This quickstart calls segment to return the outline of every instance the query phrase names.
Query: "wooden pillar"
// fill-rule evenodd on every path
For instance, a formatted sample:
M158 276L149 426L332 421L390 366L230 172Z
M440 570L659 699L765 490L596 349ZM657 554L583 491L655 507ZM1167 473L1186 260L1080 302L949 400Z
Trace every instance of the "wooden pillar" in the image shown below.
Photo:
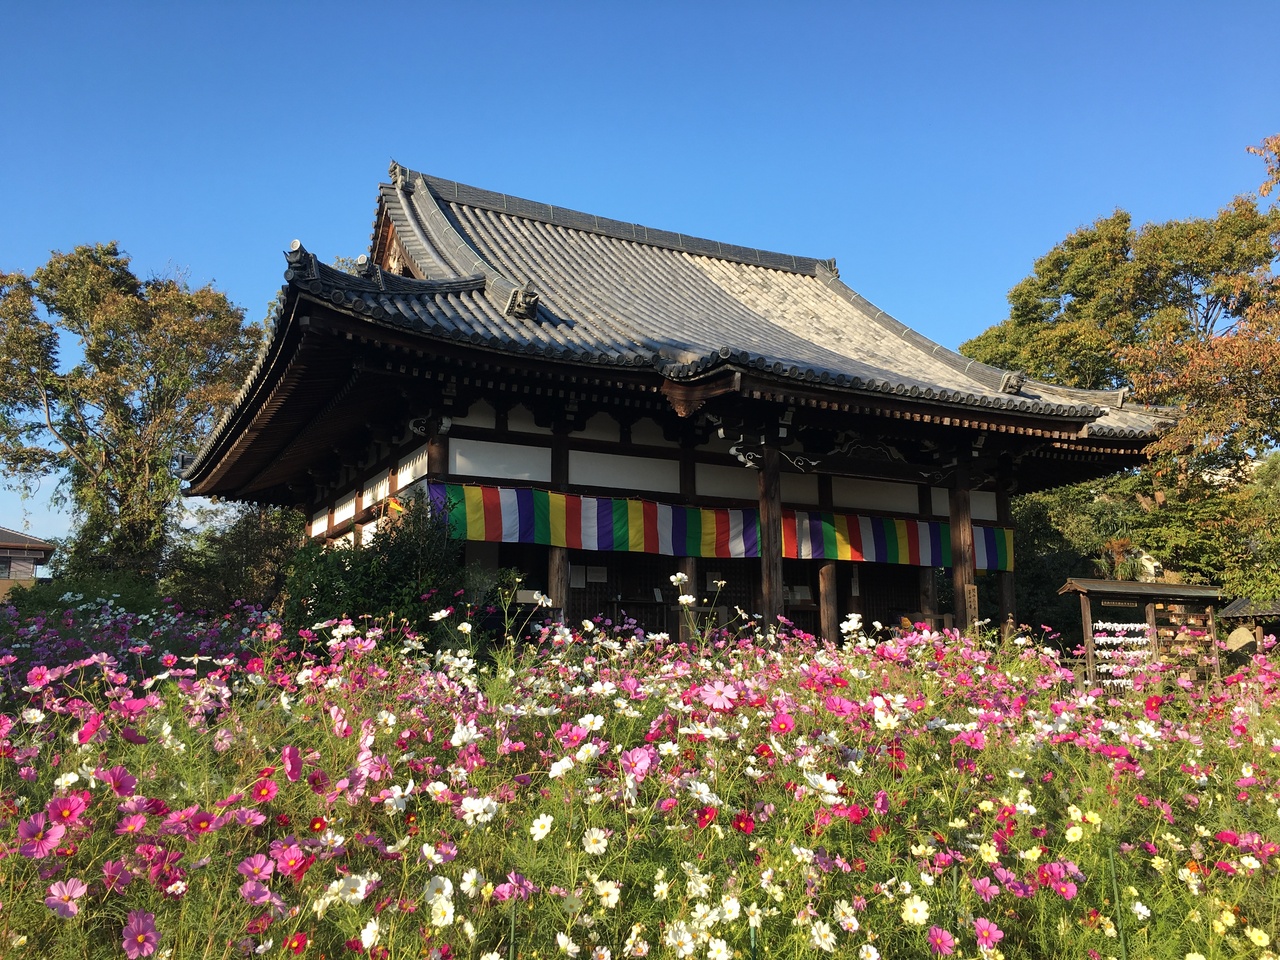
M449 450L447 434L434 431L427 440L427 471L429 476L436 479L442 479L448 476L449 470Z
M560 609L560 619L565 619L568 606L570 578L568 552L566 547L550 546L548 550L548 583L547 596L551 599L553 609Z
M1010 623L1017 624L1016 583L1012 557L1009 571L998 571L997 578L999 601L999 619L1002 624ZM997 520L1002 526L1013 527L1013 522L1009 491L1003 487L997 493Z
M935 621L938 615L937 587L934 568L930 566L922 566L919 570L919 611L932 628L938 626ZM929 523L934 514L932 488L929 484L918 485L918 510L922 523Z
M1155 601L1146 603L1144 614L1151 646L1151 659L1158 661L1162 655L1156 619L1156 612Z
M765 444L759 478L759 506L761 527L760 548L762 611L766 624L776 626L777 618L784 613L784 589L782 569L781 499L780 490L780 451L774 446Z
M1086 593L1080 592L1080 599L1082 622L1082 626L1086 663L1086 677L1090 684L1096 683L1095 655L1092 617L1090 600Z
M952 486L949 492L949 519L955 604L956 626L963 633L967 633L978 616L976 597L976 573L968 467L962 463L956 467Z
M837 642L841 636L839 628L840 618L838 588L838 574L837 561L833 558L827 558L819 562L818 591L821 635L830 642ZM833 500L832 479L830 475L818 475L819 506L822 511L829 512L833 510Z
M677 589L677 594L682 593L700 597L701 591L699 582L698 557L681 557L678 562L678 571L687 578L687 582L682 589ZM677 604L675 608L678 624L678 635L681 642L690 643L693 638L693 631L685 609Z
M833 642L839 641L841 635L839 627L840 621L839 608L837 560L826 559L821 562L819 568L819 596L821 629L822 637Z
M567 547L548 546L548 596L553 600L553 609L560 610L560 620L568 620L570 593L570 567ZM565 490L568 480L568 456L567 429L563 423L558 423L553 427L551 455L551 483L556 490Z

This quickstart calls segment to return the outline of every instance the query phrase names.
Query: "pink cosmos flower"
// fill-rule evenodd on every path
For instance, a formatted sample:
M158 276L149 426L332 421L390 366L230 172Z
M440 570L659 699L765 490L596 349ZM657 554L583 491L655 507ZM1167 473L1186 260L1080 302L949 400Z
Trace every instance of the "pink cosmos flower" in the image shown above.
M159 939L154 920L154 914L141 911L130 911L127 924L123 927L123 938L122 947L129 960L137 960L137 958L149 956L155 952Z
M733 709L735 700L737 696L737 692L733 685L719 679L703 686L699 694L700 701L713 710L729 711Z
M1003 933L996 924L986 918L978 917L974 923L974 931L977 944L980 949L988 950L994 948L1003 937Z
M77 878L70 879L53 883L48 889L48 895L45 899L45 904L61 918L68 919L76 915L79 910L77 899L88 891L87 885Z
M62 797L57 797L50 800L46 807L50 820L55 823L70 825L77 823L81 814L88 808L84 799L76 793Z
M256 854L244 859L237 867L237 871L249 879L264 880L274 872L275 866L272 860L263 854Z
M116 827L115 833L119 835L132 834L137 834L143 832L146 826L146 817L144 814L136 813L124 817Z
M1071 900L1077 895L1077 885L1073 882L1065 880L1060 880L1054 883L1053 888L1057 892L1066 900Z
M130 883L133 878L124 859L105 861L102 866L105 888L110 892L115 892L121 890Z
M779 712L775 714L769 728L771 733L778 734L785 734L789 733L795 729L795 720L793 716L784 712Z
M990 903L1001 891L999 886L986 877L980 877L971 881L974 892L982 899L984 903Z
M934 955L950 955L954 954L955 939L949 931L935 925L930 927L927 936L931 951Z
M129 773L123 765L117 765L105 770L98 770L96 774L117 796L124 797L132 796L137 783L137 778Z
M296 746L288 745L282 749L281 757L282 763L287 779L291 782L296 782L300 779L303 768L301 754Z
M657 751L649 744L622 752L620 756L620 763L624 773L633 776L638 783L643 781L649 772L657 764Z
M277 794L279 789L277 785L273 780L265 779L260 779L254 783L249 792L250 797L256 804L264 804L270 802Z
M41 859L53 852L66 832L65 827L58 823L49 823L44 812L39 812L19 824L17 832L18 839L25 842L18 848L21 855L34 859Z

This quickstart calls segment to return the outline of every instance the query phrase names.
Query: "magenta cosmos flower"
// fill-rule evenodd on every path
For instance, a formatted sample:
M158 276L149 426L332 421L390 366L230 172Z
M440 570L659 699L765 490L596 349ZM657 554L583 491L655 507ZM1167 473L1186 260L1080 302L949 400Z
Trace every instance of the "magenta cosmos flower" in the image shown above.
M149 956L155 952L159 937L154 921L154 914L141 911L131 911L124 929L122 945L125 953L129 960L137 960L137 958Z
M38 859L46 857L56 849L58 843L65 834L66 830L64 826L58 823L49 823L45 812L35 814L20 824L17 831L19 841L24 841L18 850L20 854L29 858Z
M48 895L45 899L45 904L59 916L64 919L69 919L77 914L79 909L77 899L88 891L87 885L78 878L70 878L66 880L53 883L48 889Z
M953 935L945 929L935 925L930 927L927 937L932 952L936 955L953 955L955 942Z
M994 948L1003 937L1003 933L996 924L986 918L978 917L974 923L974 931L977 944L980 949L988 950Z

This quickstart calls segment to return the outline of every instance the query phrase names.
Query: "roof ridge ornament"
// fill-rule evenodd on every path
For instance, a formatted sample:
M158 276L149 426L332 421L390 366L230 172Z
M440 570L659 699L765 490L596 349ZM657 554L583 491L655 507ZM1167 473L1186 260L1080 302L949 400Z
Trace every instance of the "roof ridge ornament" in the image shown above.
M1009 394L1018 394L1021 390L1027 379L1026 373L1019 371L1005 371L1001 377L999 385L999 392Z

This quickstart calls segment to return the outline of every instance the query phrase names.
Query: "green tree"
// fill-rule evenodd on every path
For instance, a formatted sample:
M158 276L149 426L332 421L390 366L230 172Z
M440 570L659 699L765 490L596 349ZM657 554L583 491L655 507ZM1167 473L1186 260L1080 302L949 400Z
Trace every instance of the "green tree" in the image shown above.
M20 272L0 273L0 465L9 484L29 488L43 478L58 475L57 500L71 506L76 528L63 558L62 570L75 576L110 570L155 581L173 530L180 484L172 469L177 453L194 449L235 395L251 363L262 331L243 325L243 312L210 286L192 290L180 276L140 280L130 268L130 260L114 242L53 253L48 262L28 276Z
M1007 319L959 346L962 354L1002 367L1024 370L1034 377L1073 387L1104 389L1135 385L1135 369L1142 372L1144 390L1150 399L1162 402L1177 401L1184 383L1169 376L1188 350L1235 333L1258 306L1274 301L1273 265L1280 231L1280 209L1260 210L1254 198L1238 198L1213 217L1149 224L1135 230L1128 213L1120 210L1076 231L1034 263L1033 273L1009 292L1010 313Z
M226 610L239 600L271 608L281 596L294 555L306 543L304 515L298 510L244 502L240 504L219 504L197 510L201 524L179 536L167 560L163 589L187 609Z

